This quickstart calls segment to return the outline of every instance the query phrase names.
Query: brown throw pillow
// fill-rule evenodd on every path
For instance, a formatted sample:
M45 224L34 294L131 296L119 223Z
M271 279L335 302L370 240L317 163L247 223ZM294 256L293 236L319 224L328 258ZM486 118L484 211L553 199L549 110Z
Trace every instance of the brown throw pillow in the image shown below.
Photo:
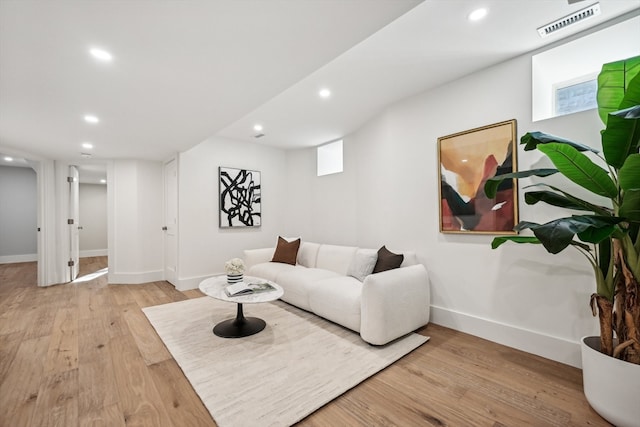
M289 242L279 236L277 245L272 261L273 262L287 263L288 264L295 265L296 263L297 254L300 244L300 240L299 238L293 241Z
M393 269L399 268L403 261L405 257L401 254L396 254L391 252L384 246L378 250L378 256L377 261L373 270L373 273L377 273Z

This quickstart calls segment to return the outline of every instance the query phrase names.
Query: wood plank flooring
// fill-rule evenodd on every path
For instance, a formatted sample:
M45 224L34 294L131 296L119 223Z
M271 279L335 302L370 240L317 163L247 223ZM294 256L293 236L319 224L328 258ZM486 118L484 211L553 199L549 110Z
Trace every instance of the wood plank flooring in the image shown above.
M216 426L214 421L141 311L143 307L203 296L198 290L180 292L167 282L156 282L139 285L107 285L104 274L86 281L43 288L36 287L36 263L0 264L0 426L176 426ZM580 370L436 325L431 324L419 332L431 336L429 342L306 418L298 425L305 426L609 426L589 406L583 394ZM81 276L106 268L106 257L81 259Z

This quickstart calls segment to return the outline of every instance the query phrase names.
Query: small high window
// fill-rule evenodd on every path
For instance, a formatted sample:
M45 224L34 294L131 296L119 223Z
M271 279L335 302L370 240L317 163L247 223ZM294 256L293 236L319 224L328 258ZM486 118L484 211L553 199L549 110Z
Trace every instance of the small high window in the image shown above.
M597 80L596 75L581 82L566 82L555 85L554 90L555 94L554 99L554 107L555 115L559 116L595 108L597 108Z
M343 140L339 140L323 145L317 147L317 176L321 176L343 172Z
M640 17L635 17L539 53L532 56L532 121L536 121L595 108L597 107L596 98L597 84L595 80L603 64L640 55L640 43L637 42L640 25Z

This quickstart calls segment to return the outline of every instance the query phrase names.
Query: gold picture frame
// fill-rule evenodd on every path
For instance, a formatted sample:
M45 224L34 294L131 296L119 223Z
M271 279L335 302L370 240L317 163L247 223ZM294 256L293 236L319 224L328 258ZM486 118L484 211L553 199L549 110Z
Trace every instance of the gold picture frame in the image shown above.
M515 180L504 180L500 186L494 199L488 199L484 192L484 184L488 178L498 175L517 171L516 119L512 119L438 138L438 144L440 232L445 233L508 235L518 234L513 229L518 222L518 188Z

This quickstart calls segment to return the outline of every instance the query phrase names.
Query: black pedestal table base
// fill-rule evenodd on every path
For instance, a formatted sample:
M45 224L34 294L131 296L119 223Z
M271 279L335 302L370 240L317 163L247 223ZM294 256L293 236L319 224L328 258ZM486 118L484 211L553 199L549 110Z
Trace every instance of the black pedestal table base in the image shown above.
M257 333L263 330L266 326L266 322L260 318L250 317L244 317L242 303L237 303L237 311L236 318L223 321L217 324L213 329L213 333L217 336L225 338L237 338L249 336Z

